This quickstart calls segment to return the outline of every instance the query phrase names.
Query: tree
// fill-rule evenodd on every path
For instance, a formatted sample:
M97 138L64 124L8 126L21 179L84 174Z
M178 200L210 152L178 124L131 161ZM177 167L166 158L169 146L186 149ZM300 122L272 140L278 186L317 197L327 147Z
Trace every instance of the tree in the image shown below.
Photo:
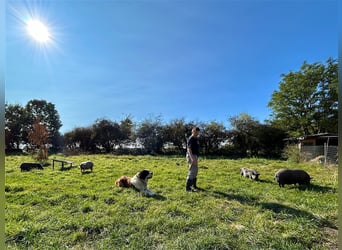
M288 136L286 132L282 129L275 127L270 124L262 124L258 121L253 118L249 115L245 113L242 113L238 116L234 116L229 118L232 128L227 134L230 141L233 149L233 153L241 157L261 157L272 158L281 157L282 152L284 147L284 139Z
M258 139L256 136L255 132L257 128L260 124L259 122L249 115L245 113L242 113L238 116L233 116L228 119L232 127L232 130L228 132L228 136L231 142L236 149L236 153L243 157L248 156L253 156L257 155L257 149Z
M28 124L27 113L25 109L21 106L17 104L16 105L6 104L5 107L5 141L7 150L18 150L20 149L20 145L26 142L27 142L27 130L26 128Z
M319 63L308 64L307 62L304 62L299 71L281 75L283 79L280 83L278 91L274 91L268 106L272 109L273 125L284 129L294 136L313 134L324 132L337 132L337 61L329 58L326 65Z
M288 136L286 132L283 130L279 128L273 127L272 125L268 124L260 124L258 125L257 125L254 132L255 136L256 139L257 137L256 151L256 156L260 157L271 158L278 158L282 156L283 150L285 146L285 142L284 139Z
M318 92L320 103L318 111L318 119L320 122L321 132L337 132L338 122L338 65L336 61L331 58L328 58L326 66L323 73L323 79L320 83L319 87Z
M122 136L120 129L120 125L118 123L105 119L98 119L93 126L93 142L98 146L104 149L105 149L106 153L110 152L114 149L115 145L119 143Z
M157 117L154 121L152 118L146 119L138 126L136 133L137 140L143 145L146 152L146 153L151 154L158 154L162 153L163 143L164 145L162 125L160 117Z
M184 147L186 144L186 135L187 129L186 124L183 118L180 119L175 119L170 122L170 123L163 126L163 133L164 143L172 143L175 148L176 148L177 152L174 153L185 153L184 151Z
M95 146L93 142L92 135L93 137L93 131L91 127L78 127L80 128L76 128L69 132L66 132L63 137L64 141L64 145L70 150L74 151L78 149L79 149L84 152L95 152Z
M120 121L120 126L119 124L121 134L120 141L120 143L126 143L132 140L133 140L133 136L134 136L133 132L134 124L130 116L126 116L123 120Z
M36 158L36 160L40 161L48 159L48 151L49 133L45 125L42 123L40 118L36 118L38 119L33 123L32 128L29 132L28 134L28 138L31 143L35 148L37 153Z
M32 100L27 103L25 108L27 113L29 116L29 123L31 127L37 119L41 119L41 123L46 126L49 133L49 143L51 143L53 149L58 149L60 145L59 144L60 135L59 130L61 128L62 124L60 120L59 115L56 109L55 110L55 105L44 100Z
M223 124L213 121L212 120L209 124L205 125L200 134L200 138L199 138L205 154L210 154L214 155L219 153L219 150L225 140L227 135L226 130Z

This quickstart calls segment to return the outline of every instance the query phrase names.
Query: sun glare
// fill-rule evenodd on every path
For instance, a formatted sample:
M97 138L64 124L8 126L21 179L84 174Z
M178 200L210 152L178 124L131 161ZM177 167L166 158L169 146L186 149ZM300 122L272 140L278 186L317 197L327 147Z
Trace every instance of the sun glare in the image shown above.
M32 19L28 21L26 25L27 25L26 28L28 32L37 42L42 43L46 43L50 41L51 36L49 31L46 25L41 22L42 21L36 20L32 20Z
M61 45L63 34L61 27L62 23L58 18L53 10L54 1L26 1L9 1L8 8L8 20L7 24L9 41L14 45L16 40L21 47L26 50L35 62L41 62L47 65L48 70L52 70L52 63L59 59L61 54L66 54Z

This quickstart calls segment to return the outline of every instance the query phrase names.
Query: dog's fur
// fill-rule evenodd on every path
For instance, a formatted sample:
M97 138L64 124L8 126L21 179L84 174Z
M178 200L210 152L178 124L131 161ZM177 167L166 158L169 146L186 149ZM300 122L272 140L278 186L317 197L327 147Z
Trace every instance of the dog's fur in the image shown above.
M118 179L115 182L116 185L122 187L134 187L134 188L148 196L153 196L154 194L152 191L148 190L147 186L148 180L152 178L154 173L148 170L144 169L131 178L126 176L122 176Z
M241 176L243 176L247 178L249 178L253 180L258 180L260 174L255 170L253 169L244 168L240 168L240 172Z
M119 186L120 187L124 187L128 188L132 186L131 182L131 178L127 176L121 176L120 178L115 181L115 185Z
M80 169L82 174L85 170L90 169L92 172L93 170L93 166L94 166L93 162L89 161L85 161L87 162L82 162L80 165Z

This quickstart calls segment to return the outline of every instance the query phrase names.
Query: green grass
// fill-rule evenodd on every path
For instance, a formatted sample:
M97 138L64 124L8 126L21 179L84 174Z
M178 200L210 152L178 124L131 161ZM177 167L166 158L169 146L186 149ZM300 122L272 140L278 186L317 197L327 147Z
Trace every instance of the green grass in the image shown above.
M76 164L89 159L95 164L93 173L82 174L78 168L62 171L57 167L48 166L43 170L33 170L29 172L20 172L19 166L23 162L33 160L28 156L6 156L6 182L5 186L6 204L6 249L170 249L299 249L337 249L337 167L327 167L307 164L295 165L282 161L259 159L230 160L226 159L200 159L198 181L198 185L206 191L194 193L185 193L185 180L187 172L187 165L184 158L170 157L145 157L101 155L64 156ZM114 181L122 175L132 176L144 168L150 169L155 175L149 182L149 189L157 193L157 197L145 197L134 190L116 187ZM274 173L281 168L300 168L306 170L313 178L311 187L306 188L287 186L280 188L274 181ZM254 168L261 173L259 183L239 176L239 167ZM63 156L50 156L58 158Z

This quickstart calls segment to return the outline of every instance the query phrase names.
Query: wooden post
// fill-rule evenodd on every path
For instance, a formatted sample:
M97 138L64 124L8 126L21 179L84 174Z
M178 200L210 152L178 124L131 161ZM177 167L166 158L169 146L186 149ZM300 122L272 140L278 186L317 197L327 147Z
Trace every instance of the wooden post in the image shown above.
M327 152L328 154L327 150L328 152L327 148L328 149L327 147L327 143L324 143L324 165L326 165L327 161Z

